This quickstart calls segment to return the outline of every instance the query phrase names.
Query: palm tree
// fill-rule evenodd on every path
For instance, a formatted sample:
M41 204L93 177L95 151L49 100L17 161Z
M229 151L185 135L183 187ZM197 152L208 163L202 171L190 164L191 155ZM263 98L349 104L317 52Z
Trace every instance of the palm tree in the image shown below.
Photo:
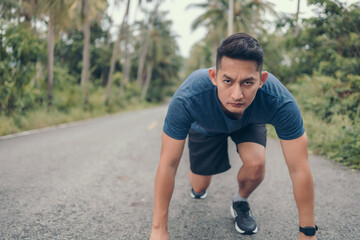
M222 38L226 37L227 22L227 12L229 8L227 0L208 0L207 3L195 4L191 4L186 8L191 8L195 7L207 9L204 13L195 19L191 26L192 31L194 31L200 27L200 26L204 26L207 30L207 34L205 38L209 39L212 43L212 64L215 65L216 59L215 60L216 55L216 51L219 44Z
M198 42L193 45L191 49L190 56L186 61L185 74L187 76L194 71L201 68L205 68L212 65L211 59L212 51L211 53L212 44L211 42L204 38Z
M0 19L5 19L10 20L17 19L18 22L20 22L20 18L22 17L21 10L22 7L20 2L17 0L7 0L5 1L1 1L0 4Z
M109 73L108 76L107 87L107 91L105 105L108 105L110 99L111 93L112 82L113 78L113 74L115 67L116 60L118 59L119 50L120 46L120 43L124 26L126 26L128 19L129 9L131 0L128 0L127 3L126 11L124 15L122 23L119 28L118 35L117 39L115 43L113 52L111 60Z
M127 23L124 29L125 29L125 46L124 61L124 66L121 83L120 89L121 93L124 91L125 85L129 82L130 78L130 73L132 61L133 58L131 53L130 52L131 45L133 40L134 40L133 31L134 25L130 25ZM136 8L134 16L134 20L136 21L138 15L138 11L141 6L143 1L142 0L138 0L138 5L137 3Z
M70 0L39 0L39 4L42 8L42 12L49 18L47 23L48 27L47 38L47 67L48 71L47 76L47 88L48 108L51 108L53 95L52 96L53 84L53 77L54 55L54 43L55 35L61 28L65 28L69 23L69 18L68 11L70 8Z
M138 64L137 81L136 81L139 86L143 85L144 76L144 72L145 62L147 54L150 41L150 35L153 28L154 22L156 17L157 9L159 8L161 1L158 1L155 6L150 17L150 20L146 29L143 29L143 33L142 34L144 41L142 45L141 43L139 62Z
M249 13L252 17L251 20L251 28L254 29L253 34L256 36L260 35L264 30L263 27L264 19L263 21L262 16L268 13L276 17L277 15L276 11L274 9L274 4L268 1L264 0L249 0L246 6L246 9L250 10Z
M152 30L150 33L150 39L146 59L147 67L146 65L145 80L140 96L141 100L145 100L148 94L149 89L152 89L152 91L157 98L161 98L162 94L161 91L165 91L166 87L171 84L173 79L176 79L177 73L177 68L179 68L179 63L177 62L179 58L177 54L178 48L176 41L176 36L172 34L171 29L172 22L165 19L167 12L160 12L156 11ZM143 28L147 26L146 24L142 24ZM156 79L152 79L154 75Z
M105 17L109 24L109 26L106 31L107 31L106 43L105 46L106 52L110 51L111 39L111 30L113 25L113 21L110 15L112 14L108 15L105 16ZM104 86L105 82L105 78L106 74L108 71L107 67L104 66L104 64L102 64L102 69L100 77L100 85L103 86Z
M47 67L48 71L47 78L47 90L48 108L51 108L53 95L52 96L53 84L53 76L54 56L54 42L55 28L55 24L54 15L50 14L48 24L47 45Z
M296 19L295 21L296 21L295 33L295 37L297 37L299 33L299 20L300 4L300 0L298 0L297 3Z
M235 0L233 6L229 6L229 2L226 0L207 0L207 3L195 4L191 4L186 8L191 8L196 7L205 9L205 12L195 19L191 27L193 31L202 26L206 28L208 32L206 36L212 43L212 63L215 64L216 50L222 39L227 36L226 30L227 28L229 33L233 31L238 32L244 31L255 35L262 29L260 16L268 11L272 13L276 12L272 9L272 4L264 0ZM233 7L233 11L229 10ZM231 16L232 13L234 17ZM231 18L233 22L232 24Z
M146 76L145 82L143 87L142 89L141 96L141 100L144 100L148 91L152 75L153 65L154 64L153 60L151 61L150 61L147 67Z
M228 36L232 35L233 31L233 21L234 5L234 0L229 0L228 17Z
M88 87L89 69L90 55L89 51L90 41L90 34L89 6L89 1L87 0L82 0L83 5L82 6L81 17L83 21L84 42L83 55L83 66L81 78L81 85L83 86L84 90L84 103L85 109L87 109L88 103Z
M83 88L84 94L84 108L87 109L88 103L89 88L88 84L89 80L90 56L90 37L91 33L90 30L90 26L92 21L96 21L100 22L102 13L104 12L107 6L106 0L77 0L73 2L72 9L73 20L77 21L79 25L81 25L83 30L84 36L83 59L83 64L81 78L81 84ZM79 13L81 14L76 14L76 12Z
M125 86L129 81L130 76L131 64L132 56L130 52L130 45L133 38L131 26L127 23L125 27L124 26L125 41L124 45L125 49L123 59L124 64L123 71L120 88L120 92L121 94L124 90Z

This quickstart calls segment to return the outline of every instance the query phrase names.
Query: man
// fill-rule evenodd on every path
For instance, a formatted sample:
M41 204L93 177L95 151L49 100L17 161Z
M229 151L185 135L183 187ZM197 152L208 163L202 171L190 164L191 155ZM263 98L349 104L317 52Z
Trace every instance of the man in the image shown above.
M150 239L169 239L167 228L169 203L173 192L175 175L184 147L186 136L189 135L190 169L189 175L191 186L191 197L198 199L206 198L211 176L225 171L230 168L227 149L227 140L229 135L234 141L243 164L238 173L237 179L239 187L233 198L230 211L235 219L235 229L239 232L245 234L254 234L258 230L247 199L262 181L264 177L265 167L266 123L274 125L280 140L284 155L293 184L293 190L299 214L299 239L316 239L315 235L317 228L314 221L314 194L313 181L307 158L307 139L300 111L293 97L285 87L271 74L262 71L263 57L263 49L256 39L245 33L237 33L224 40L217 52L216 69L212 68L195 71L187 78L174 95L170 104L163 129L161 155L155 181L154 200L154 211L152 231Z

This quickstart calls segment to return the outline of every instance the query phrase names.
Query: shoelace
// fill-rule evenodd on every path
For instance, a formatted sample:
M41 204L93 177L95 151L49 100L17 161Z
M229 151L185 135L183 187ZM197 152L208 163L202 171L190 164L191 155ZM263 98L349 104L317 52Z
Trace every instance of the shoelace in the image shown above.
M244 214L247 215L249 215L250 208L248 203L246 202L236 202L234 203L234 207L237 211L238 210Z

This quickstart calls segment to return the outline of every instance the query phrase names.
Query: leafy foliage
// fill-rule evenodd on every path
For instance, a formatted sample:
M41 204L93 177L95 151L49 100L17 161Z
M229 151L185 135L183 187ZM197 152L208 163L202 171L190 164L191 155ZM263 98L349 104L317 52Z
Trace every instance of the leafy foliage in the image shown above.
M296 58L293 58L290 67L297 71L296 76L301 76L289 86L297 98L304 111L314 113L310 116L316 117L315 121L321 121L329 127L337 129L333 134L329 133L326 138L316 141L314 148L321 153L335 160L356 168L360 168L359 148L360 144L359 128L360 124L360 61L359 57L360 41L360 34L357 26L360 26L360 4L358 3L347 7L339 1L333 0L312 0L308 2L318 6L317 10L318 16L306 20L301 35L297 38L288 37L289 47L296 48ZM307 121L314 121L312 118Z
M150 51L148 55L148 62L154 61L151 86L147 95L147 100L150 101L161 102L167 97L171 96L173 92L171 87L175 85L178 79L178 74L182 63L178 45L176 41L176 37L171 31L172 22L165 19L167 12L161 12L154 21L154 30L151 37Z
M39 117L44 118L43 110L50 105L49 114L69 115L69 117L59 118L68 121L73 113L75 120L79 116L86 117L115 112L132 107L143 105L140 98L142 87L135 84L137 68L137 61L141 43L141 28L146 29L146 20L142 20L138 25L129 26L121 35L120 43L115 41L110 31L113 25L111 17L106 15L107 1L88 0L90 11L86 12L83 8L84 0L47 0L29 1L6 0L0 2L0 116L9 122L0 121L0 134L9 133L31 128L31 124L42 127L34 121L27 121L25 116L30 117L34 113L39 113ZM147 102L157 103L162 101L173 93L173 86L177 84L179 72L183 61L179 53L176 37L172 32L172 23L163 12L157 12L156 20L152 29L150 43L147 56L147 62L153 61L152 78L146 99ZM89 87L89 95L81 83L82 72L85 60L83 56L85 41L84 32L82 26L85 18L90 19L90 26ZM110 92L113 96L110 103L105 106L106 91L104 89L107 83L111 57L117 42L121 52L117 54L113 77L114 83ZM54 59L51 70L48 64L50 58L47 41L51 19L55 22L54 41ZM125 64L129 62L130 78L124 81ZM47 81L51 77L46 72L53 72L53 81ZM49 124L59 123L45 120ZM50 92L47 82L51 82ZM84 108L84 101L89 103Z
M43 96L40 92L41 87L38 82L42 79L35 79L37 61L41 61L44 55L44 45L40 39L35 35L31 34L23 25L16 25L0 20L1 29L0 34L1 45L0 46L0 97L0 112L10 113L14 109L19 109L19 111L29 110L33 108L36 103L41 102Z
M265 31L263 27L257 28L256 21L253 17L257 13L243 5L240 12L251 22L243 22L242 28L235 27L237 31L252 29L251 33L255 35L262 44L264 49L264 69L276 75L291 90L302 109L308 135L310 139L310 146L315 152L320 153L354 168L360 168L360 155L359 151L360 139L359 135L360 117L360 37L359 29L360 23L360 3L349 5L338 0L308 0L308 4L316 6L316 13L314 17L302 20L297 31L296 14L280 14L273 26L277 30L273 32ZM202 25L208 29L209 34L194 46L187 62L186 69L188 73L198 68L211 66L211 59L214 52L212 35L219 33L224 37L226 26L226 16L222 18L216 13L221 12L226 15L227 9L227 1L215 0L202 4L194 4L190 6L205 8L205 12L194 21L193 28ZM250 3L253 1L242 1L242 3Z

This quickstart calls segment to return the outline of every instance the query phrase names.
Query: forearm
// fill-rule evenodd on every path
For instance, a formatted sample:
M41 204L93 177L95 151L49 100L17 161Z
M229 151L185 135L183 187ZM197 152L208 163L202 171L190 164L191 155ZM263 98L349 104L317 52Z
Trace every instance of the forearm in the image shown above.
M167 229L168 217L168 210L170 201L173 191L174 187L175 179L176 168L168 166L164 167L159 166L156 176L155 180L154 199L154 207L153 224L153 228L158 228Z
M294 196L297 206L299 214L299 225L304 227L307 226L315 226L314 213L314 189L313 180L309 165L306 161L303 165L295 171L291 172L290 173L292 179Z

